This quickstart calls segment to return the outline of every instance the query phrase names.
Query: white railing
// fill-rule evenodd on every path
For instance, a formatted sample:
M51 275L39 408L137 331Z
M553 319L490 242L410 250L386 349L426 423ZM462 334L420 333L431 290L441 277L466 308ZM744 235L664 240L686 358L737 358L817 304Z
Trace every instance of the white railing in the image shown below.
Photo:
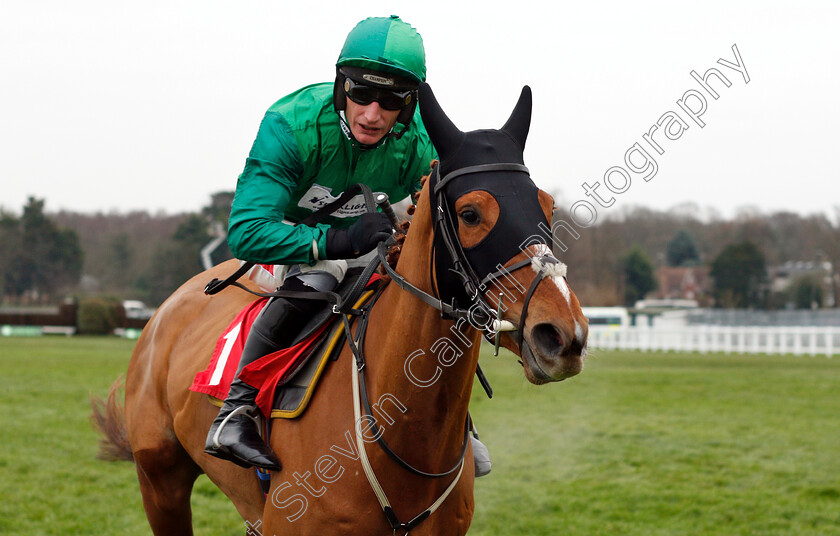
M806 326L778 327L739 326L735 327L698 325L679 328L659 328L635 327L590 329L588 343L591 348L657 351L745 353L767 354L822 355L831 356L840 353L840 327Z

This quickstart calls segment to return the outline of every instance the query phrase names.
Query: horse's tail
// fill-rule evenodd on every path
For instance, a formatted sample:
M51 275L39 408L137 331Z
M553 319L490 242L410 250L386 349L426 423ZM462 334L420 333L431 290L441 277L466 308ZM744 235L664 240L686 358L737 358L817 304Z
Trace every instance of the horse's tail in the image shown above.
M123 379L120 375L111 387L106 401L97 396L91 396L92 413L90 417L92 425L101 435L97 458L108 461L133 461L133 453L128 438L123 405L118 401L118 392L123 385Z

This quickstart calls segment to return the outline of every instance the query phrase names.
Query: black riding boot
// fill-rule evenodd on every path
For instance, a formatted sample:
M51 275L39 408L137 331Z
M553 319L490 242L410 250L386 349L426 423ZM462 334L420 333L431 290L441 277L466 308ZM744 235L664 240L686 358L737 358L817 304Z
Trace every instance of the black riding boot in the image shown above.
M218 415L210 427L204 451L209 454L219 458L231 461L243 467L257 466L269 470L279 471L281 467L280 461L260 436L253 416L258 414L255 401L258 390L237 379L231 384L228 396ZM235 410L240 411L230 417Z
M280 461L260 436L253 417L259 414L255 401L258 390L238 379L241 370L250 363L270 353L288 346L318 304L308 300L289 300L274 297L265 307L254 322L243 349L236 375L224 404L209 430L204 451L213 456L231 461L243 467L255 466L271 470L281 470ZM303 290L296 285L286 285L282 288L286 290Z

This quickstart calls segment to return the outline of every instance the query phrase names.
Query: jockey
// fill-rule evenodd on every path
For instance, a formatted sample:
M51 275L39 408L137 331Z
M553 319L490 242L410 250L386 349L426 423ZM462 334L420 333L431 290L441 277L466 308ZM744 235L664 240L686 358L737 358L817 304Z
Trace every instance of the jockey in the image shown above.
M331 291L343 280L349 261L369 253L392 233L391 223L383 213L367 213L361 195L345 204L323 223L312 226L294 225L333 200L354 183L366 183L375 193L384 192L392 199L403 200L420 190L420 179L437 156L420 118L415 112L419 84L426 79L425 54L422 38L416 30L396 16L364 19L349 33L337 61L335 82L309 85L277 101L265 114L237 185L229 221L228 245L237 259L275 266L273 287L296 291ZM255 411L256 389L237 379L242 369L255 360L289 345L319 304L315 301L272 298L255 321L246 342L229 394L209 431L204 452L239 464L279 471L281 463L259 435L252 419L246 413Z

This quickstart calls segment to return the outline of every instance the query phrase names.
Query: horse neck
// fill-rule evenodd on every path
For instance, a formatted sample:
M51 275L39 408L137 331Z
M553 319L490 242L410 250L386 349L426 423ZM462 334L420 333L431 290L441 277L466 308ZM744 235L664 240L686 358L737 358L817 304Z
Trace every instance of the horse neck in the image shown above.
M371 403L387 393L398 400L406 411L397 415L391 428L406 426L412 431L408 434L385 434L395 438L402 437L415 446L418 441L426 441L438 447L425 452L439 452L442 458L449 459L463 440L463 431L478 358L480 334L464 321L456 322L442 319L439 311L422 302L418 297L390 283L372 311L367 343L368 352L374 352L368 372ZM396 269L405 279L425 292L432 294L430 263L432 241L431 214L421 201L412 222L411 230L403 246ZM428 198L425 191L421 200Z

